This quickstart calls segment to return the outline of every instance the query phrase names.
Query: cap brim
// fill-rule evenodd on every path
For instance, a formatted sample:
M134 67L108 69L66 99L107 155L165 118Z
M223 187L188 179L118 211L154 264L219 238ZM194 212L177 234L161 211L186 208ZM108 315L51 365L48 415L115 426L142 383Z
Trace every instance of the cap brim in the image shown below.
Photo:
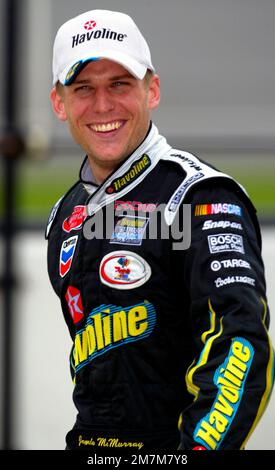
M64 85L69 85L75 80L77 76L81 71L89 62L94 61L101 59L108 59L117 63L124 67L127 71L137 79L142 80L144 77L148 68L154 72L152 65L142 64L136 60L126 54L119 52L113 51L107 52L109 51L95 51L99 53L96 53L93 57L89 56L82 57L67 66L59 76L57 79Z

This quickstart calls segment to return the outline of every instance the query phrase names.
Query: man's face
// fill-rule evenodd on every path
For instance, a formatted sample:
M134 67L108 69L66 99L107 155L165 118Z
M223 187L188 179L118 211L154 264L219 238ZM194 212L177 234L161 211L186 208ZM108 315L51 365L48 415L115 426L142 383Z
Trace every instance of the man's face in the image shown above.
M115 62L105 59L96 61L90 62L80 73L73 84L66 86L58 93L53 89L51 95L53 105L59 119L68 121L70 130L75 140L85 151L92 163L111 169L115 168L118 163L122 161L137 148L144 138L148 130L150 119L150 111L159 105L159 80L156 75L147 80L137 80L124 68Z

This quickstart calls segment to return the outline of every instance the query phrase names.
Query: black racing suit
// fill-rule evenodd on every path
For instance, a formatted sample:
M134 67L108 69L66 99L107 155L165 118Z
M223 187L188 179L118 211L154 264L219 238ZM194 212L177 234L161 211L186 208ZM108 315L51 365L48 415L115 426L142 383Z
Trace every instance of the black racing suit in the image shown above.
M138 149L98 187L94 184L86 157L82 166L79 180L55 206L50 216L47 229L48 247L48 267L51 283L61 302L63 313L74 344L70 358L72 375L75 385L73 396L78 413L75 425L67 436L67 447L93 450L106 448L140 450L165 449L242 449L264 411L270 397L273 381L273 350L268 336L269 314L265 291L264 269L261 257L260 231L253 206L243 189L231 178L219 172L189 153L171 148L152 124L148 135Z

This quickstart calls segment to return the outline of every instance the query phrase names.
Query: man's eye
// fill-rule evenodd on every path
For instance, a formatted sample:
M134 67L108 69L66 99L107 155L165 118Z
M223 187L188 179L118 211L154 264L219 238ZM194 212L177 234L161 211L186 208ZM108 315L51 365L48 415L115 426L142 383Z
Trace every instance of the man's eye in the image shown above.
M90 87L87 85L81 85L83 86L76 87L75 90L77 92L85 91L89 91Z
M114 87L118 87L125 86L129 83L126 82L118 81L114 82L113 82L112 86Z

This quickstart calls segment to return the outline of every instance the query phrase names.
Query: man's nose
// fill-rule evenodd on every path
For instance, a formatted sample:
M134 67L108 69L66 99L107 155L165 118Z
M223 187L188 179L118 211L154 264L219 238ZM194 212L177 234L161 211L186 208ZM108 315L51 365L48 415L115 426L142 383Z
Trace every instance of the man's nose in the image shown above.
M110 111L114 109L114 103L112 98L106 89L97 89L95 93L94 108L94 112L101 113L105 113Z

